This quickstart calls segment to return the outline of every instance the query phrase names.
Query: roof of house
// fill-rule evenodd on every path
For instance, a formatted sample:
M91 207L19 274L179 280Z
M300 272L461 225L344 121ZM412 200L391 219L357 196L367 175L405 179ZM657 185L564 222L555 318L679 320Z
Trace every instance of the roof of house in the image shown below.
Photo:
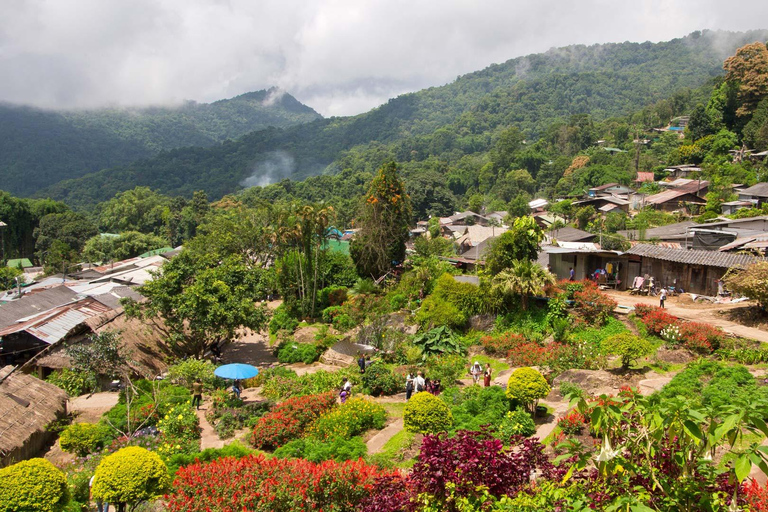
M653 228L649 228L645 230L645 239L659 238L664 239L672 237L679 238L684 238L689 228L701 225L693 221L686 221ZM638 230L622 230L617 233L628 238L636 238L640 236Z
M507 228L499 227L473 225L467 227L466 233L456 241L459 245L464 244L472 246L476 246L487 239L498 236L507 231Z
M614 196L609 196L600 196L581 200L573 203L574 205L579 204L587 204L601 201L605 201L611 203L621 206L627 205L631 204L627 200Z
M754 185L748 188L739 191L739 195L748 195L760 197L768 197L768 182L762 182Z
M0 330L0 337L23 331L48 344L53 344L64 338L76 328L92 318L114 309L92 298L87 298L82 300L56 307L23 319Z
M667 190L647 197L644 201L648 204L661 204L673 201L682 201L700 204L706 204L705 200L688 191L681 188L676 188L671 190Z
M16 268L20 266L23 268L28 268L33 267L32 262L27 258L20 258L18 259L9 259L7 262L7 267Z
M464 211L448 217L452 222L457 222L455 221L463 220L469 217L475 217L483 219L487 219L487 217L471 211Z
M637 182L654 182L655 180L655 176L653 172L638 172L637 174L637 178L634 180Z
M591 241L595 238L594 234L578 229L571 227L564 227L552 231L549 233L549 237L560 242L572 242Z
M0 466L7 455L22 447L33 434L44 431L47 426L65 412L66 408L67 394L56 386L21 372L16 372L8 376L14 368L10 365L0 369L0 415Z
M626 254L634 255L691 265L703 265L723 268L738 267L743 267L759 260L756 256L725 252L704 250L696 250L676 249L664 247L652 244L637 244L629 249Z
M621 186L617 183L613 182L614 183L609 183L595 187L590 188L589 190L591 190L598 191L607 189L616 186Z
M57 286L57 287L44 290L34 293L27 294L17 300L0 305L0 329L9 326L23 318L52 309L53 308L71 302L76 299L77 293L64 286Z
M485 240L484 240L477 245L470 248L459 256L466 260L478 261L483 261L485 256L487 252L490 248L492 243L497 237L491 237Z

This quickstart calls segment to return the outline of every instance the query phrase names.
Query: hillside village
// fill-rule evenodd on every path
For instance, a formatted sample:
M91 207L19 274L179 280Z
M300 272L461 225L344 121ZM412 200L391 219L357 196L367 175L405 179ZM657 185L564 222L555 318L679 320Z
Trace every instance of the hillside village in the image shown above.
M642 112L595 122L578 114L551 124L536 141L511 124L501 124L485 135L467 127L493 109L484 104L438 134L347 151L337 173L249 188L209 198L205 191L172 197L139 184L86 211L49 199L0 195L3 294L0 304L0 511L84 512L92 509L198 511L261 510L418 511L626 510L693 511L768 510L768 137L768 88L744 89L750 74L735 75L734 58L768 76L768 46L750 42L725 60L726 74L673 101L662 100ZM250 137L255 145L293 132L266 131L194 153L208 163ZM452 128L463 135L462 147L483 147L475 155L437 144ZM443 148L451 157L418 159L410 144ZM166 153L147 165L162 169ZM186 149L171 154L181 162Z

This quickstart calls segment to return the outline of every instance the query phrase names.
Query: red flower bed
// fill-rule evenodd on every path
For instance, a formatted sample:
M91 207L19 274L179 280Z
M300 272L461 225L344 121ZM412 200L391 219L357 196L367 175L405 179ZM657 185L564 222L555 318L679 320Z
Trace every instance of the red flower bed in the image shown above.
M318 417L332 408L336 403L336 395L332 392L327 393L290 398L277 406L261 418L255 427L250 441L256 448L267 449L274 449L295 438L300 437L306 428Z
M554 356L553 344L542 346L533 342L528 342L520 345L508 353L508 358L511 365L516 367L539 366L544 366L549 364L552 360Z
M172 512L248 511L342 511L353 510L368 497L376 480L392 475L360 460L341 463L330 461L317 464L301 459L269 459L262 455L240 458L223 458L207 464L197 463L181 468L176 475L172 493L165 497L167 509Z
M663 329L678 322L678 318L668 313L662 309L654 307L654 309L647 312L644 316L640 316L640 320L645 326L649 332L658 336Z
M709 354L718 348L725 337L725 333L718 327L713 326L709 324L697 322L679 322L677 326L680 332L685 347L692 351L704 354Z
M525 339L522 335L510 332L502 333L503 334L483 336L479 341L489 355L507 356L510 351L525 343Z

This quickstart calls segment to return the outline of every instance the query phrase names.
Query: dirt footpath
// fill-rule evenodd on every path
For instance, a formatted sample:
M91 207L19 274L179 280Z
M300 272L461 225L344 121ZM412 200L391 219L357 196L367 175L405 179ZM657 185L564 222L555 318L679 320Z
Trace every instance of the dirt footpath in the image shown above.
M683 296L673 297L668 297L665 306L669 313L680 318L691 321L704 322L721 328L728 333L745 338L753 339L761 342L768 343L768 331L752 327L745 326L723 318L720 312L745 307L749 303L725 304L704 304L685 302L685 298L689 296L685 293ZM607 290L607 294L617 301L620 306L633 306L639 303L659 306L659 297L654 297L631 295L627 292Z

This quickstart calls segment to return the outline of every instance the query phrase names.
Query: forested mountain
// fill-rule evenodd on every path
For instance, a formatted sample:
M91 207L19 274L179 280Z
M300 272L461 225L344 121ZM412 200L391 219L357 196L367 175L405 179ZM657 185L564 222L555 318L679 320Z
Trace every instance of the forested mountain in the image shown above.
M163 150L189 146L205 147L271 126L286 127L321 118L317 113L288 94L274 89L248 93L237 97L208 104L189 102L176 108L165 107L145 108L115 108L91 110L53 111L0 103L0 177L3 189L22 195L31 195L39 189L65 179L75 178L93 172L153 156Z
M388 157L433 169L444 175L468 157L487 154L507 128L517 127L528 141L559 136L557 131L586 128L592 121L625 114L645 108L641 114L643 126L660 126L698 100L689 88L698 88L723 72L722 60L746 43L768 38L768 32L731 33L704 31L664 43L628 43L567 47L516 59L459 78L451 84L401 96L369 112L354 117L325 119L285 129L266 129L208 148L184 148L163 153L155 158L90 174L82 179L61 182L40 192L78 207L87 207L135 185L149 186L167 194L190 196L194 190L205 189L213 199L248 185L261 184L285 178L299 179L324 172L372 170ZM566 155L593 141L585 139L562 151ZM483 161L473 163L469 172L478 173ZM697 92L705 102L712 88ZM581 131L583 137L591 136L588 129ZM562 144L571 144L565 136Z

